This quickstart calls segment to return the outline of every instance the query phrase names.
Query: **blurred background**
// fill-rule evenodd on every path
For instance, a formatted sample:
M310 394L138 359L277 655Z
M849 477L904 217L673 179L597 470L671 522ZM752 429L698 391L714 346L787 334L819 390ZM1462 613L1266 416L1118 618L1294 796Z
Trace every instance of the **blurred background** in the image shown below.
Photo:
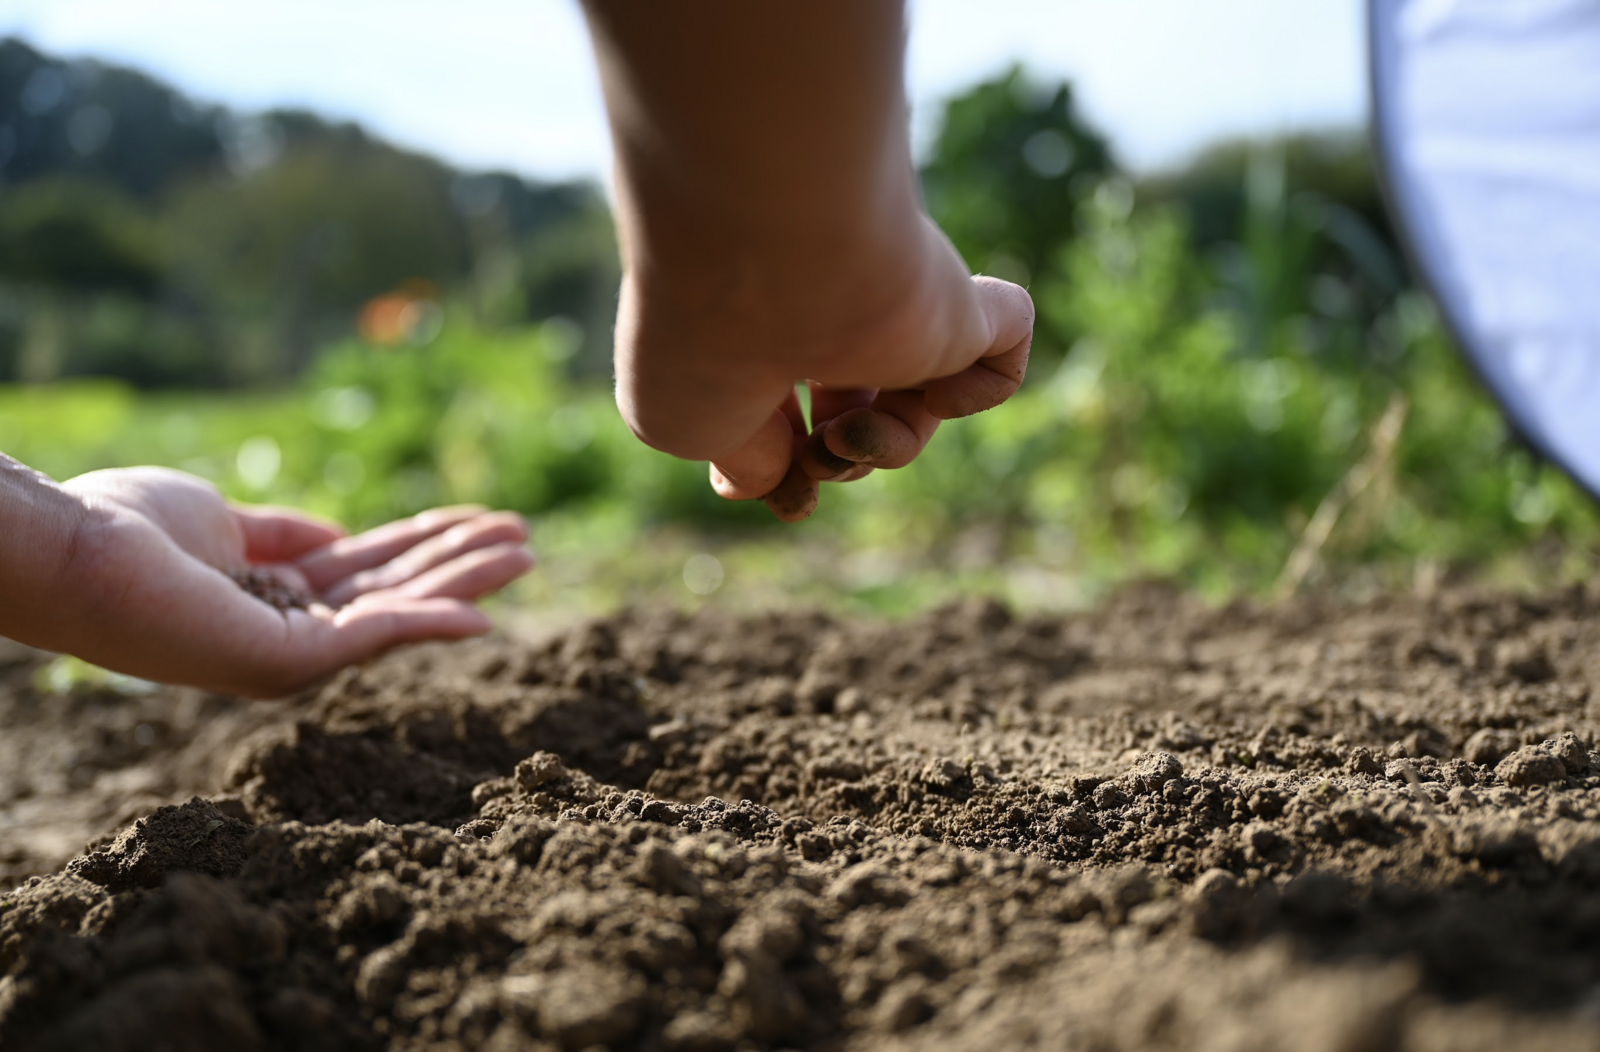
M1129 579L1170 578L1214 598L1311 590L1431 589L1452 576L1541 584L1591 573L1600 520L1573 485L1521 449L1462 364L1395 245L1365 137L1365 63L1360 0L914 2L909 72L917 150L928 205L973 268L1028 285L1040 310L1033 364L1025 389L1002 410L946 425L915 466L826 490L819 514L796 528L710 494L703 465L676 462L635 442L610 403L609 331L619 274L604 188L608 144L580 15L566 0L316 4L218 5L191 0L12 0L0 13L0 449L58 478L105 466L160 462L208 477L237 499L302 505L360 528L442 502L478 501L527 513L544 566L505 600L530 618L608 609L626 601L790 603L897 613L976 591L1029 607L1082 607Z

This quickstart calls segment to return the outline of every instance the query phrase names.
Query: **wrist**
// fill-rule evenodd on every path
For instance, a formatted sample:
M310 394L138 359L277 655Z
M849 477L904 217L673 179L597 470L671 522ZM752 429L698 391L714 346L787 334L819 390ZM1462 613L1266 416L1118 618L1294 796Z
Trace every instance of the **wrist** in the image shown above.
M935 224L916 207L907 207L877 221L877 230L860 229L786 242L776 238L704 240L690 253L654 244L626 255L624 266L624 297L619 314L619 355L631 347L672 347L675 357L702 359L709 368L791 383L806 379L870 385L904 380L918 369L896 352L916 350L919 365L925 361L927 334L941 331L940 319L955 322L976 312L969 271Z
M897 306L917 299L928 278L927 219L909 202L860 222L802 233L733 231L682 239L668 233L631 231L624 241L624 275L627 292L620 316L624 338L644 345L671 344L681 353L703 358L712 366L792 382L815 377L835 361L855 357L842 345L892 313Z
M43 649L66 650L71 626L79 619L76 604L81 565L91 558L98 516L78 497L52 479L0 453L0 535L6 539L0 550L0 634Z

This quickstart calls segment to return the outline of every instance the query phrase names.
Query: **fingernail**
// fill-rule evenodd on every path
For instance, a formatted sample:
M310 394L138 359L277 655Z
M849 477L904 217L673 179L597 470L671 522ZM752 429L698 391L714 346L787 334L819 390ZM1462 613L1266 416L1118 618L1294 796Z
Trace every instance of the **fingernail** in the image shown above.
M830 452L854 466L860 464L869 464L883 452L883 443L869 413L853 414L832 423L825 430L825 434L833 437L836 445L843 447L845 453L840 453L831 446L824 445Z
M787 522L797 522L809 517L815 509L818 497L816 483L802 473L792 472L776 489L763 498L769 509L780 519Z
M800 466L805 476L818 482L826 482L836 480L857 467L854 463L838 455L826 447L820 433L813 433L806 442L800 457Z
M811 452L818 465L831 473L829 477L836 477L846 473L857 465L849 460L836 454L822 442L818 442L813 445Z

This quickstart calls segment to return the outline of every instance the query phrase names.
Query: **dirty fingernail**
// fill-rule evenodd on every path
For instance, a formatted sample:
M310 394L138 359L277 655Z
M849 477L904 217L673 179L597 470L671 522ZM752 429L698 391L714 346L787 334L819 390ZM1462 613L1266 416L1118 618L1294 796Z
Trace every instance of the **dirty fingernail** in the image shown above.
M793 468L781 483L763 499L776 517L785 522L797 522L809 517L815 510L818 498L817 482L797 467Z
M833 481L855 469L858 465L854 462L838 455L828 448L821 433L814 433L807 441L801 457L801 463L807 475L818 481Z
M882 454L884 444L869 410L845 415L828 424L823 433L825 448L838 457L854 465L870 463Z

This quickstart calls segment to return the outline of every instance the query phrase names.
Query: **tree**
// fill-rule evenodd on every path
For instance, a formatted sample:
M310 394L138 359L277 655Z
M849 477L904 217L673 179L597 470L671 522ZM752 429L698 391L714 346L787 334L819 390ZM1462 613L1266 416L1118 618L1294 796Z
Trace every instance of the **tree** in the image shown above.
M1365 137L1355 132L1327 132L1224 143L1207 150L1180 170L1148 178L1138 186L1141 202L1175 205L1185 219L1192 246L1211 261L1247 323L1247 341L1259 349L1272 326L1296 318L1315 318L1325 332L1321 343L1342 345L1347 353L1365 354L1369 326L1411 282L1384 204Z
M217 124L225 111L193 103L180 93L141 73L89 61L61 61L42 54L17 39L0 39L0 182L16 185L62 175L110 184L132 199L152 203L176 178L220 167L226 152Z
M467 270L466 240L449 203L450 172L442 165L359 138L329 136L288 146L272 162L229 181L195 180L174 193L165 225L174 283L233 323L236 332L255 330L248 342L267 343L272 361L251 363L247 371L281 379L296 373L320 344L349 330L360 304L409 280L422 279L442 288Z
M39 180L0 196L0 280L79 292L118 292L136 296L149 296L160 285L162 265L153 250L149 220L116 191L104 185L67 178Z
M1069 84L1039 84L1017 65L1000 77L980 84L947 102L931 156L921 172L929 210L973 269L1027 285L1057 268L1061 248L1075 236L1077 208L1081 200L1117 169L1105 139L1085 123L1077 111Z

